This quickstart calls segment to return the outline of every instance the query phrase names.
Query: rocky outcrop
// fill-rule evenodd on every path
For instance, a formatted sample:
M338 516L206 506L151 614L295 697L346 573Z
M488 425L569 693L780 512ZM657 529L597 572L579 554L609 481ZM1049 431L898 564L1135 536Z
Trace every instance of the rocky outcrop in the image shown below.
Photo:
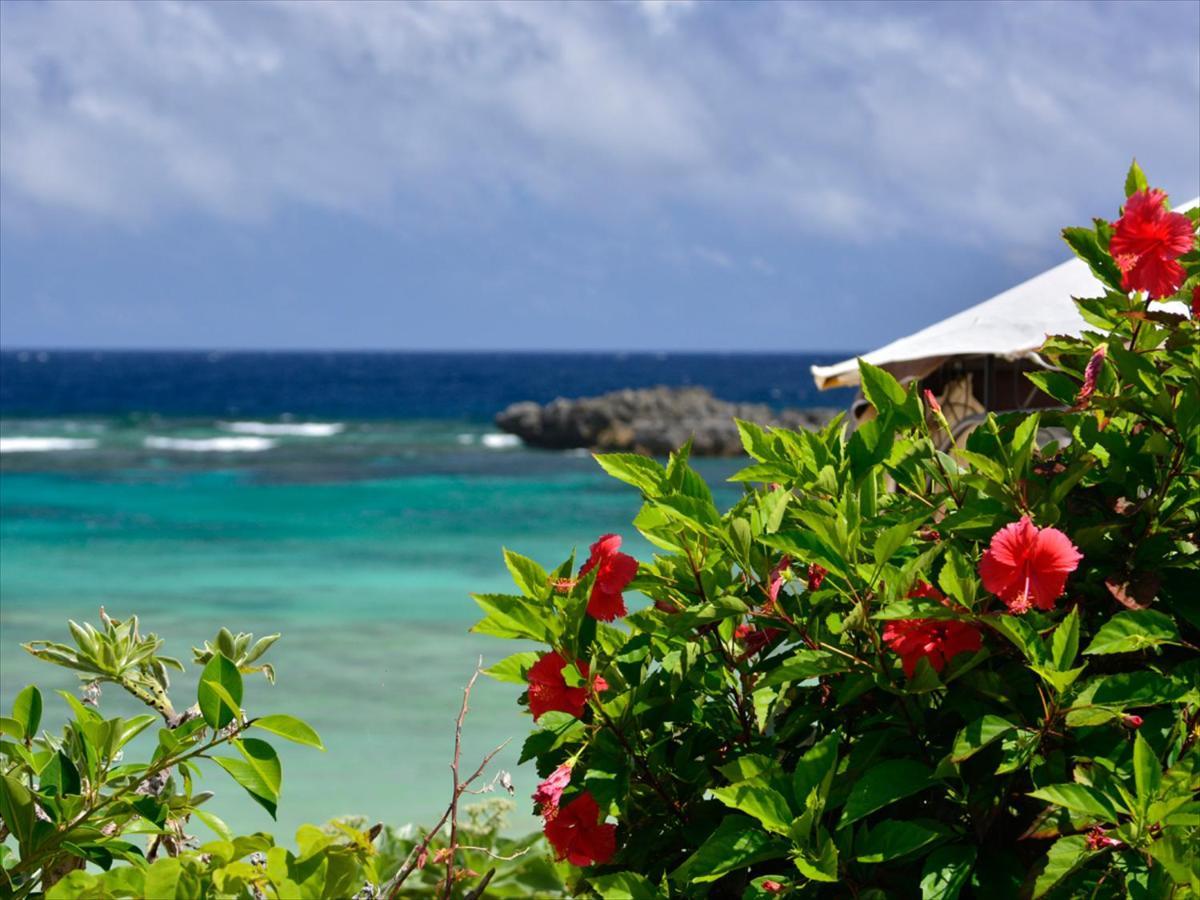
M496 416L495 422L500 429L520 437L529 446L551 449L587 448L608 451L630 451L662 456L694 438L693 454L709 456L731 456L744 452L734 420L738 418L760 424L795 429L821 427L838 411L829 409L776 411L766 405L729 403L715 398L708 390L699 387L661 388L627 389L595 397L572 399L559 398L544 406L530 401L512 404Z

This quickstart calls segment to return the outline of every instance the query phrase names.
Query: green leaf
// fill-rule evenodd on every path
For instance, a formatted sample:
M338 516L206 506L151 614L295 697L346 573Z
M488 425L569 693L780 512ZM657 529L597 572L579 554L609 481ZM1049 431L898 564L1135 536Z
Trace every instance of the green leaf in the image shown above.
M195 808L191 810L191 814L203 823L219 837L222 841L233 841L233 835L231 831L224 821L214 814L204 809Z
M1078 607L1074 607L1065 619L1056 627L1051 640L1051 663L1058 672L1065 672L1069 670L1078 653L1080 625Z
M1087 263L1095 275L1103 282L1115 291L1121 291L1121 274L1109 252L1100 243L1096 230L1079 227L1070 227L1063 230L1062 235L1065 241L1078 256Z
M504 548L503 552L505 563L516 585L526 597L537 600L543 600L548 599L552 590L548 573L536 562L526 557Z
M1154 610L1121 611L1110 618L1099 630L1087 648L1083 651L1085 655L1099 655L1138 651L1146 648L1180 641L1180 635L1175 622L1169 615Z
M944 827L935 822L886 820L861 834L855 844L857 861L865 863L881 863L912 853L941 839L946 832Z
M521 652L509 656L483 671L483 673L499 681L524 685L528 683L527 671L540 659L540 654L536 652Z
M985 622L1010 640L1022 653L1032 665L1043 665L1048 662L1045 646L1036 630L1023 619L1016 616L1002 613L988 616Z
M995 715L985 715L961 729L956 737L950 753L951 760L956 763L961 763L994 741L1017 728L1015 724Z
M819 810L825 803L837 765L840 734L834 733L827 736L812 747L798 760L793 776L793 795L797 807Z
M742 815L733 815L725 818L696 851L671 873L672 879L686 883L703 883L715 881L728 873L764 860L780 858L787 855L789 844L762 830L754 820Z
M202 895L202 889L199 878L195 873L184 867L178 858L166 857L156 861L144 871L144 884L145 896L161 900L191 900Z
M1082 784L1069 783L1049 786L1030 792L1029 796L1049 802L1062 807L1102 819L1108 822L1117 822L1121 811L1115 803L1095 788Z
M628 871L587 878L587 882L604 900L659 900L664 896L645 876Z
M903 546L918 526L925 521L926 517L923 514L920 518L904 521L883 531L877 539L873 548L873 557L877 567L889 561L899 548Z
M1162 769L1159 761L1153 750L1139 731L1135 736L1133 759L1135 783L1138 800L1144 810L1158 793L1162 778Z
M1034 879L1032 894L1034 900L1044 896L1060 882L1083 864L1090 856L1085 835L1072 835L1057 840L1048 851L1046 864Z
M473 598L487 616L471 628L472 632L503 638L525 638L544 643L553 643L553 634L548 622L547 607L544 602L530 600L521 596L489 594L474 594Z
M224 769L275 819L278 801L281 772L278 759L270 745L256 739L250 738L233 742L246 759L212 757L213 761Z
M301 720L291 716L282 714L273 714L251 720L250 725L278 735L299 744L314 747L323 751L325 749L317 732L310 726Z
M636 487L649 497L653 497L662 493L666 474L664 467L656 461L640 454L620 453L594 454L595 460L606 473L615 478Z
M805 877L815 881L831 883L838 881L838 865L839 853L837 845L824 828L818 828L817 833L816 846L814 850L801 849L793 858L794 865Z
M895 378L884 369L873 365L860 358L858 363L863 394L875 409L881 413L903 406L907 398L907 393Z
M23 740L25 736L25 729L23 724L15 718L0 716L0 735L6 734L19 740Z
M976 848L966 845L954 844L935 849L928 857L923 868L920 885L922 900L955 900L970 876L976 857Z
M1126 198L1131 197L1134 193L1148 189L1148 182L1140 166L1135 158L1132 162L1127 174L1124 186Z
M766 675L760 683L758 687L771 687L790 682L804 680L812 677L848 671L850 666L843 658L824 651L814 650L803 650L796 653Z
M838 825L839 830L867 815L894 802L924 790L932 784L931 771L925 766L913 760L903 759L885 760L870 770L853 785Z
M243 691L242 677L236 665L222 654L216 653L208 662L201 674L197 690L198 705L205 722L214 729L224 728L239 715Z
M768 785L764 780L754 779L726 787L713 789L713 796L728 807L745 813L755 818L767 829L786 836L793 817L787 799Z
M281 786L281 766L276 752L272 746L265 741L255 738L245 738L233 742L235 747L239 750L247 762L251 764L259 774L263 781L277 797Z
M27 740L31 739L36 735L41 719L43 707L42 695L36 685L29 685L20 691L14 700L12 718L21 724L24 730L24 736Z
M35 823L35 815L33 795L17 778L4 774L0 780L0 816L11 834L16 837L19 845L25 854L30 844Z
M60 749L52 758L40 774L39 787L42 791L53 787L58 796L75 795L80 795L81 783L80 776L74 764Z

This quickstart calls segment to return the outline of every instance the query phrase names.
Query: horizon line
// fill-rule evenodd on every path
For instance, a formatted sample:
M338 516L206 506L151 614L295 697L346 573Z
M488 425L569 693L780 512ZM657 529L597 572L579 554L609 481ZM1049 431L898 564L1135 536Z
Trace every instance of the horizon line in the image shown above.
M301 347L275 348L237 347L232 348L210 347L104 347L0 346L0 353L167 353L226 354L262 353L273 354L430 354L494 355L499 354L524 355L774 355L780 356L793 355L843 355L847 358L860 355L860 351L838 350L716 349L709 348L697 349L547 349L525 348L510 349L494 348L339 348Z

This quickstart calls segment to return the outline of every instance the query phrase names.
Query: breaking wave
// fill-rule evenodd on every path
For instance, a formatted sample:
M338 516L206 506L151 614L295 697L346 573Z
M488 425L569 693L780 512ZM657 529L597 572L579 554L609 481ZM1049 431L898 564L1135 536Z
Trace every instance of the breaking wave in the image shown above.
M264 437L252 436L202 438L175 438L151 435L145 438L143 444L146 448L184 452L260 452L273 448L277 442Z

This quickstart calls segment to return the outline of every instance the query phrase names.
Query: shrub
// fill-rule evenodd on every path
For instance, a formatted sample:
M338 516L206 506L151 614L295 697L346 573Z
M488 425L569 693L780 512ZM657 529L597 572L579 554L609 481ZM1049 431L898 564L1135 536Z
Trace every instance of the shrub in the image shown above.
M79 672L84 700L60 691L72 714L59 738L40 731L44 700L35 684L18 693L9 717L0 717L0 847L0 896L69 898L239 898L320 898L479 897L484 886L495 897L561 893L561 880L554 864L540 848L540 834L516 840L501 833L507 799L466 809L463 823L458 818L462 794L488 792L501 778L473 789L491 756L472 774L458 775L458 739L454 760L456 788L444 818L432 829L368 827L365 820L335 820L324 826L304 825L297 831L295 851L277 843L270 834L235 835L211 809L212 792L198 790L202 759L214 763L274 817L280 797L283 770L268 736L324 750L318 734L303 721L283 714L250 715L243 676L260 672L274 682L274 669L259 660L280 635L259 639L223 630L192 655L202 667L194 706L177 712L169 695L168 669L184 669L180 661L161 655L162 639L140 633L137 617L117 621L101 611L102 628L69 623L75 646L39 641L25 646L35 656ZM101 716L101 684L117 685L155 711L128 719ZM157 740L145 763L122 758L135 738L158 722ZM204 823L218 838L203 844L188 833L192 819ZM467 707L465 697L455 737L460 738Z
M1076 301L1089 329L1079 337L1050 336L1040 354L1053 368L1028 376L1062 408L989 417L959 448L938 449L936 402L861 361L862 390L877 414L846 436L840 419L817 434L739 425L752 464L733 478L747 487L734 507L722 513L682 447L665 465L634 455L598 455L599 465L645 498L633 525L660 552L632 567L612 534L599 540L578 573L573 556L551 571L513 552L505 556L520 595L476 597L486 616L474 630L502 638L534 640L550 650L515 653L488 671L497 678L526 685L535 725L521 753L546 778L536 798L556 853L576 866L575 890L607 897L1183 897L1199 893L1197 763L1200 605L1197 536L1200 465L1200 252L1196 248L1197 212L1171 214L1134 164L1127 179L1125 212L1117 222L1065 230L1064 237L1105 286L1105 295ZM622 591L645 594L651 604L626 614ZM1170 298L1190 304L1191 318L1160 302Z

